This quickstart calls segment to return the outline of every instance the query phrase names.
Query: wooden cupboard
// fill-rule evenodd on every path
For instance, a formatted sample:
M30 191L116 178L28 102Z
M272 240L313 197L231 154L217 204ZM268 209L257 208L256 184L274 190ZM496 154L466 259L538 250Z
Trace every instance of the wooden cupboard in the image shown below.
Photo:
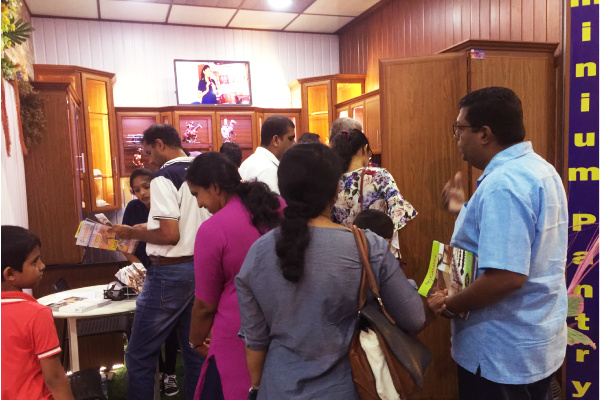
M332 123L337 119L335 106L336 104L364 94L365 75L353 74L338 74L332 75L300 79L289 84L292 100L292 107L302 109L301 117L303 129L318 134L321 138L322 142L328 144L329 138L329 129Z
M115 74L74 66L35 64L34 69L36 82L68 82L73 86L74 90L82 101L82 121L85 140L79 141L79 152L75 156L79 161L81 172L81 179L86 182L82 186L82 209L86 212L99 212L121 209L121 203L119 179L118 150L113 99L113 86L115 79Z
M343 117L349 117L355 119L362 125L364 134L367 136L373 154L381 154L380 108L380 103L379 90L370 92L343 102L336 104L336 118Z
M480 172L471 168L462 160L453 138L452 127L458 114L458 101L470 91L489 86L505 86L515 91L523 103L526 140L531 140L535 151L551 163L559 157L555 101L556 92L554 58L553 54L557 45L545 43L521 43L486 41L468 41L452 47L438 55L390 60L380 60L381 97L382 163L393 175L403 196L415 207L419 215L402 230L399 236L403 258L407 263L406 274L421 283L426 273L433 239L446 243L451 239L455 217L443 211L440 202L440 194L444 184L460 170L466 181L469 197L473 192ZM451 399L457 397L456 370L450 355L450 330L448 320L439 319L421 335L433 354L433 361L425 377L426 386L415 398Z

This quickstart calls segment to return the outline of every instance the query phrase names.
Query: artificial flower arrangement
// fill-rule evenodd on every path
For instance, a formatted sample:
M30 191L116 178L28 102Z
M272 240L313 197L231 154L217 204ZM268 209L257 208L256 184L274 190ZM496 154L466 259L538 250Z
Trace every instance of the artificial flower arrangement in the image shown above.
M33 29L31 25L19 18L19 10L21 6L21 2L16 0L1 0L1 16L2 20L1 25L2 34L1 43L2 58L1 60L2 76L6 79L11 81L15 79L17 66L13 63L9 57L4 54L5 50L14 46L19 45L26 41L30 36Z

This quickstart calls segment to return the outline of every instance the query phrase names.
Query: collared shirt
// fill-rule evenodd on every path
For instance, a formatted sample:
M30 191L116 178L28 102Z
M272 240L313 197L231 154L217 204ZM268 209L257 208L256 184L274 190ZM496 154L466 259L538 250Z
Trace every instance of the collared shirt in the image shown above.
M271 190L279 195L277 172L279 165L279 161L275 155L265 148L259 146L254 153L241 164L239 171L242 180L247 181L255 179L268 185Z
M528 384L547 377L561 366L566 352L566 327L567 299L565 275L568 226L567 200L561 180L553 166L534 153L530 141L512 146L497 154L486 168L471 199L463 206L455 224L451 245L471 251L479 258L478 277L489 268L509 271L528 276L525 284L507 298L484 308L472 311L466 321L456 317L452 322L452 357L460 365L474 374L480 368L482 377L495 382L507 384Z
M1 399L52 399L52 395L45 383L40 364L40 360L57 354L61 352L51 309L38 303L32 296L18 291L1 292L1 349L2 353L1 368Z
M195 236L200 224L211 216L205 208L199 208L196 199L192 195L185 179L186 171L194 157L178 157L167 162L155 173L151 181L151 206L147 226L148 231L160 228L160 219L169 219L178 221L180 239L176 245L160 245L147 243L146 251L149 256L180 257L193 255Z

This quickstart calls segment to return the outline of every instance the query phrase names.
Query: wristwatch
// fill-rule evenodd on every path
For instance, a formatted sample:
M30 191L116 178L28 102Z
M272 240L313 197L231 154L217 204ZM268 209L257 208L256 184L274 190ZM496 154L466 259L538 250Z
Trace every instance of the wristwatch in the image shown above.
M256 387L252 386L251 388L250 386L249 393L253 393L258 392L259 388L260 387Z
M203 345L201 344L196 345L194 344L193 344L190 340L189 344L190 348L195 349L201 346Z
M444 309L441 314L443 316L449 319L453 319L456 315L447 309Z

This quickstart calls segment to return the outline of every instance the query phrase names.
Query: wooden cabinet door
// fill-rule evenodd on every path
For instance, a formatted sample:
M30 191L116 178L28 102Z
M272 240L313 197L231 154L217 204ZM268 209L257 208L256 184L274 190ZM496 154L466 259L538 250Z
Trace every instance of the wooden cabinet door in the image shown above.
M371 149L374 154L381 154L381 147L380 120L380 99L378 95L365 99L364 105L364 119L365 123L363 127L365 134L369 140Z
M302 106L303 120L307 123L303 125L308 128L308 131L319 135L322 142L328 144L329 134L329 129L333 120L332 116L333 112L333 105L331 101L331 97L332 85L330 80L325 81L302 84L302 96L303 102Z
M380 79L382 150L382 164L393 176L403 197L414 206L419 214L399 232L400 248L403 260L407 263L406 275L421 283L427 271L433 240L449 243L455 218L441 209L440 194L445 183L458 171L468 174L467 164L461 159L452 135L452 125L458 113L457 102L467 93L467 54L449 54L424 57L380 61ZM439 319L421 334L421 338L432 351L433 360L425 376L425 388L417 394L419 398L454 398L457 394L455 365L450 356L450 329L448 321Z
M124 112L116 111L117 129L119 141L119 153L121 177L129 177L134 170L138 168L148 168L153 170L157 169L149 163L149 156L144 153L142 141L143 137L143 132L152 125L160 122L160 113L156 112Z
M485 50L485 59L475 59L469 58L470 82L469 92L491 86L507 87L513 90L522 101L524 122L526 135L524 140L532 142L534 151L553 165L558 166L556 157L558 144L556 124L556 104L554 59L553 52ZM477 181L483 171L472 168L471 184L474 189Z
M286 111L286 109L279 111L274 111L273 109L269 109L260 114L258 119L259 123L258 125L257 140L257 145L261 144L260 143L260 133L262 126L262 122L267 118L273 115L282 115L287 117L294 123L295 127L295 136L297 140L304 132L301 119L301 114L300 110L294 112Z
M70 263L79 263L82 259L82 248L76 245L74 236L81 219L82 208L81 199L76 193L80 183L78 150L75 148L73 138L76 134L76 111L80 106L69 93L69 83L34 82L34 88L38 90L44 101L43 110L46 120L42 138L39 144L30 148L29 153L24 159L25 179L27 186L27 201L29 228L39 236L43 244L41 248L41 259L47 265Z
M216 112L216 122L218 130L217 146L214 151L219 151L221 144L226 140L224 136L228 136L230 141L237 143L240 147L242 151L242 159L244 160L251 155L257 146L260 145L260 133L258 136L255 134L258 124L255 112Z
M105 210L117 210L121 208L119 173L117 160L118 148L112 94L112 81L105 77L81 73L83 94L84 114L86 121L86 150L90 192L90 202L92 212L101 212Z
M211 111L174 111L173 121L173 125L179 133L182 141L182 147L193 155L197 154L197 152L218 151L218 139L217 135L220 128L215 116L215 112Z

